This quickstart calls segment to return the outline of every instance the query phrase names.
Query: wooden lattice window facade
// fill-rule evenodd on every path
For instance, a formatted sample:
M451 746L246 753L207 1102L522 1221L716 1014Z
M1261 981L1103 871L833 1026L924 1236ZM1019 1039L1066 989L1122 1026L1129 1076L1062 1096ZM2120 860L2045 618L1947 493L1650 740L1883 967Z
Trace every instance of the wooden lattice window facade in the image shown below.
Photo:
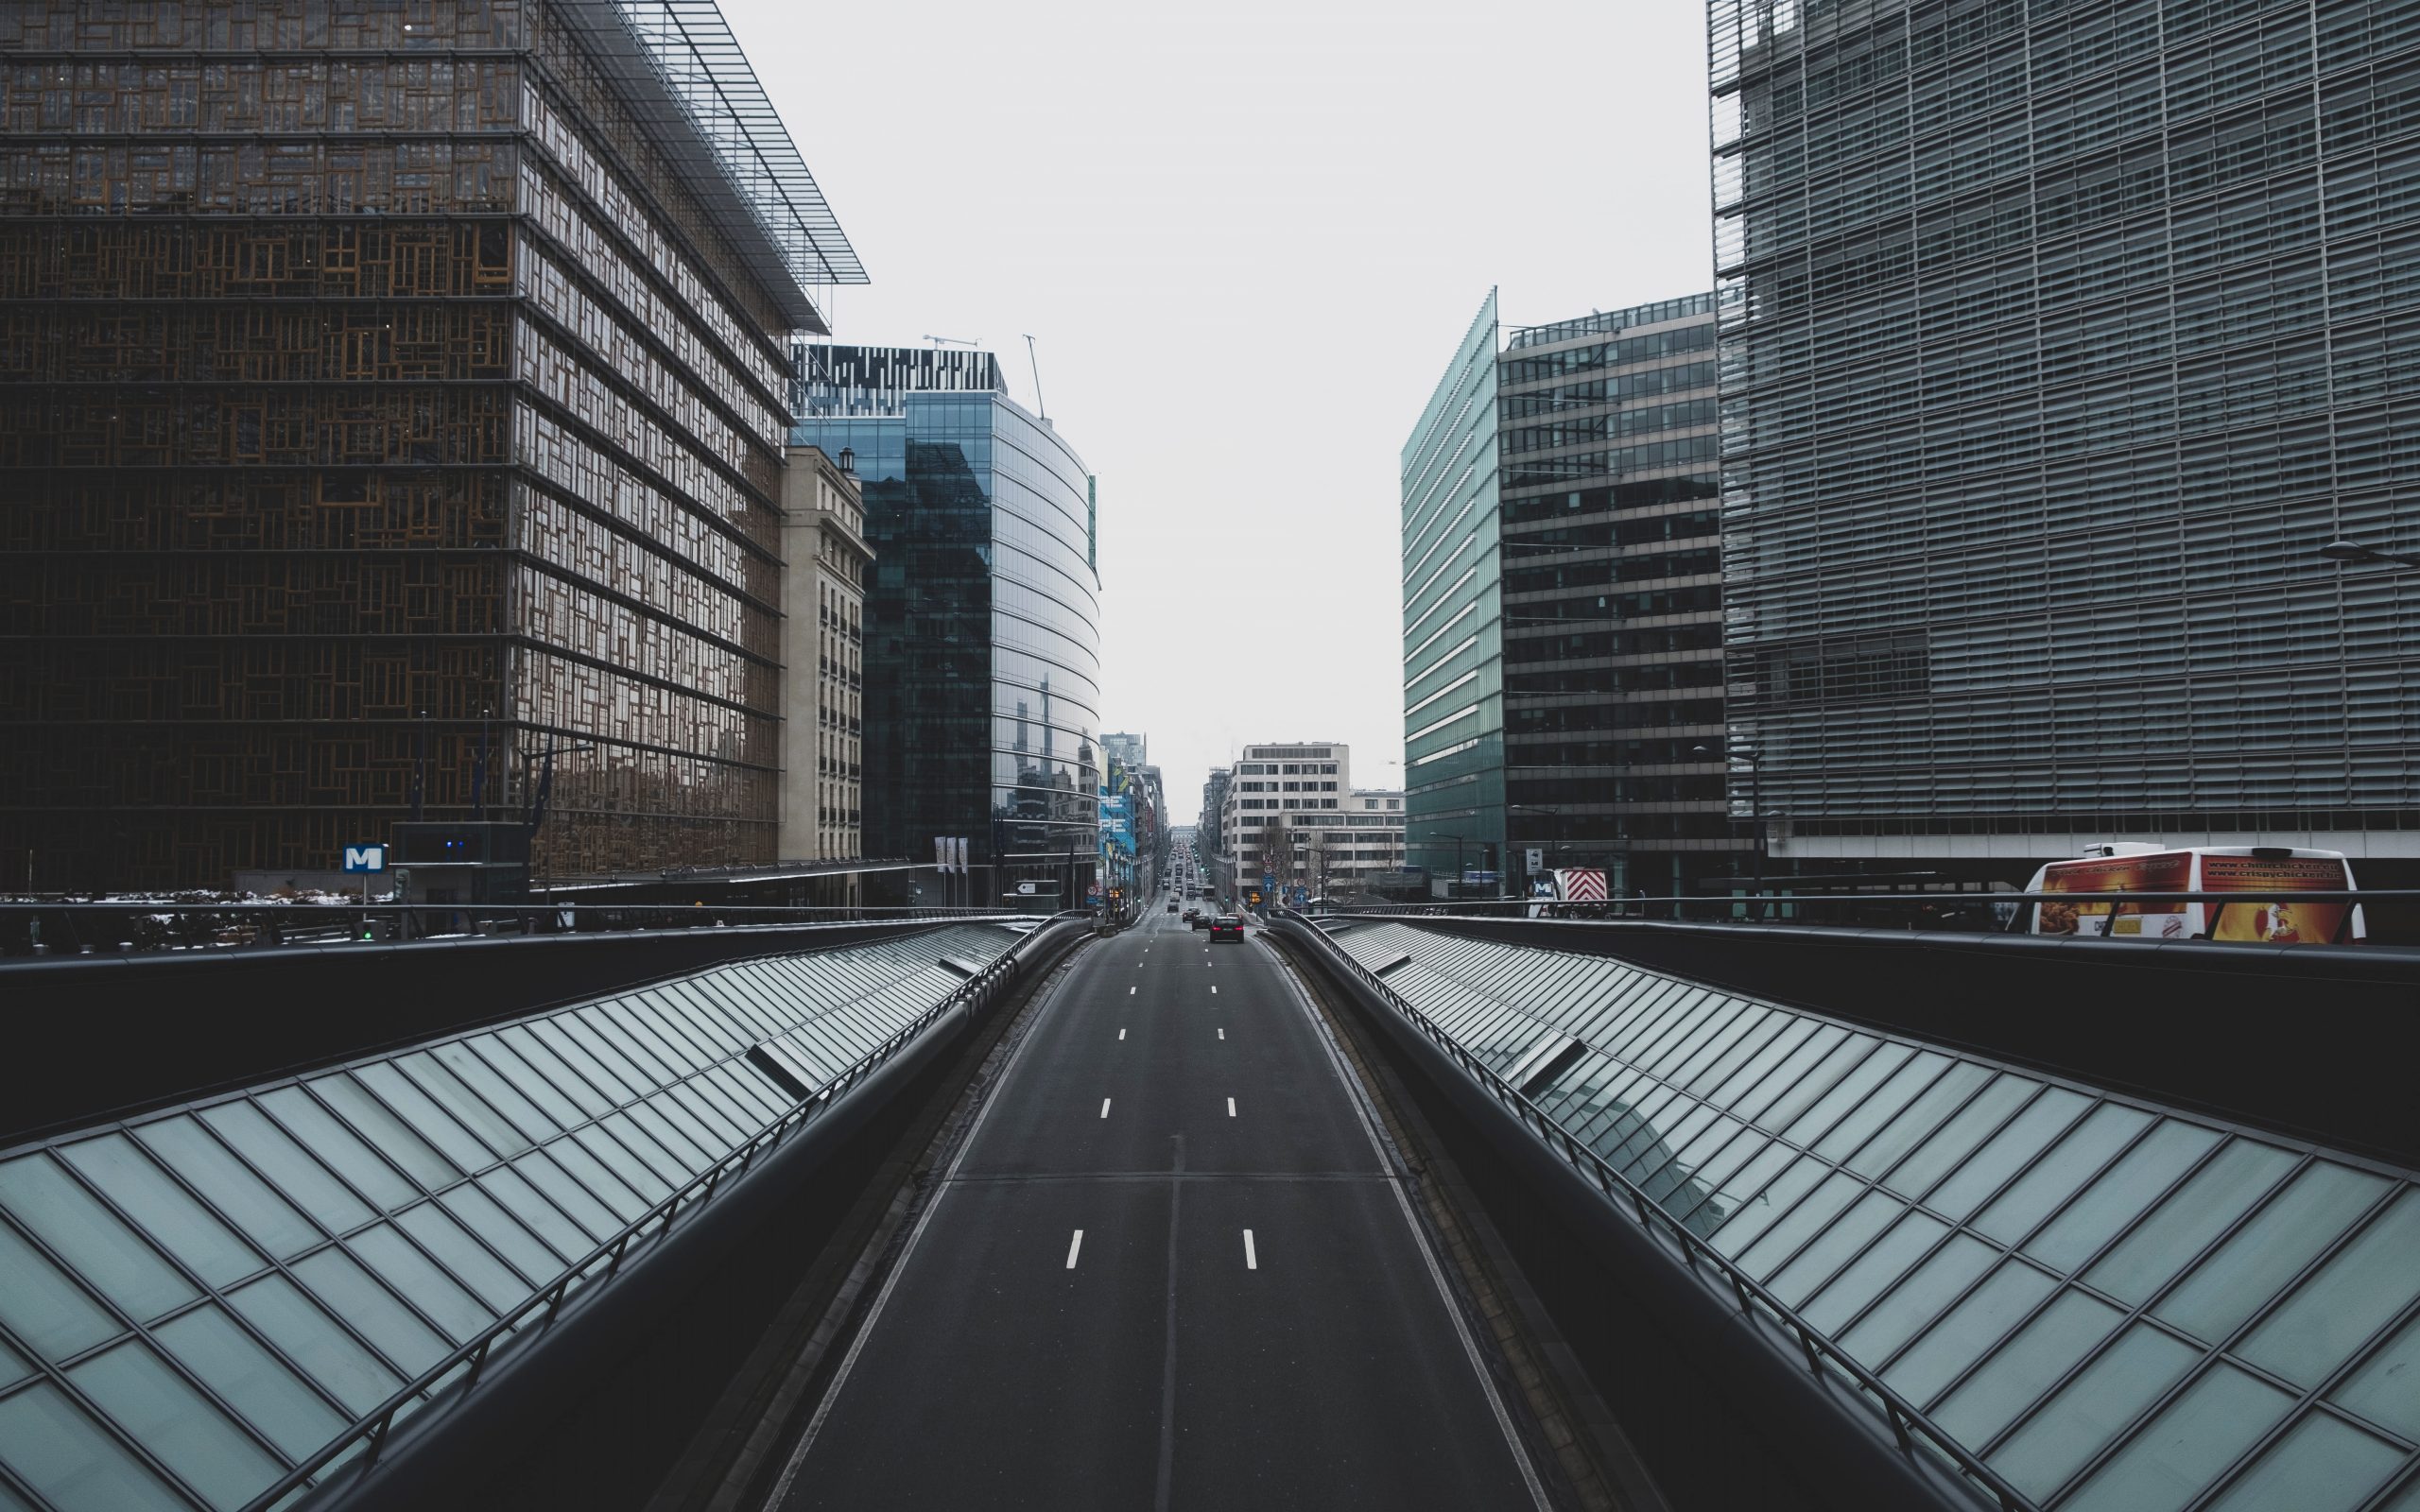
M532 861L540 875L773 860L778 816L780 480L787 415L781 310L549 0L415 0L375 9L318 0L0 0L0 888L219 886L242 869L323 869L399 819L522 812L550 745L560 753Z

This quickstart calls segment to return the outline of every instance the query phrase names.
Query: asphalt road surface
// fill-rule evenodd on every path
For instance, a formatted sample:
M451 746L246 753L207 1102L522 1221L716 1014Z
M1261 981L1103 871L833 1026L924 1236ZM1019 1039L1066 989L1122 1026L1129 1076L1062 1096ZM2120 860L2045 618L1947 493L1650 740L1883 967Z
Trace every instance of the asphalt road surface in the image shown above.
M1369 1129L1326 1041L1254 927L1246 942L1215 944L1162 910L1133 930L1088 948L1045 1005L917 1228L807 1430L791 1447L769 1509L885 1508L1530 1508L1547 1504Z

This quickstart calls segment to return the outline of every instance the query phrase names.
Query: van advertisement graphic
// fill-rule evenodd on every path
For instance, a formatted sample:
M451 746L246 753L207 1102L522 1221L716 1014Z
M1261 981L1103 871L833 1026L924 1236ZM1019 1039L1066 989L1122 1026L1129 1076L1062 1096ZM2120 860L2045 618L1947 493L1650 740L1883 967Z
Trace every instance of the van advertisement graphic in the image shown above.
M2041 882L2045 893L2145 892L2185 892L2190 889L2191 855L2182 851L2166 851L2051 865ZM2181 902L2115 903L2105 901L2081 901L2073 902L2047 902L2040 904L2039 934L2079 934L2082 919L2116 914L2105 933L2113 936L2183 939L2187 934L2187 904ZM2088 933L2104 933L2097 924Z
M2213 939L2285 943L2326 943L2336 939L2348 909L2341 902L2290 901L2216 903L2206 905L2217 915ZM2350 882L2344 862L2327 857L2265 858L2251 856L2204 855L2202 890L2216 892L2329 891L2349 889Z

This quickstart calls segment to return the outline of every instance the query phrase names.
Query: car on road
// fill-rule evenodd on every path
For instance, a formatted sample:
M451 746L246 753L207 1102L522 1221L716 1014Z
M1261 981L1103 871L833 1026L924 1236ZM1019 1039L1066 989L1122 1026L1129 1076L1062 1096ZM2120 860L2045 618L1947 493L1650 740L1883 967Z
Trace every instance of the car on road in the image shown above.
M1210 939L1214 943L1223 938L1242 942L1245 936L1243 922L1239 916L1224 915L1216 917L1210 924Z
M1179 910L1179 905L1173 901L1169 901L1166 906L1166 912L1170 913L1177 913Z
M1192 928L1196 930L1210 929L1216 921L1213 915L1197 910L1189 916Z

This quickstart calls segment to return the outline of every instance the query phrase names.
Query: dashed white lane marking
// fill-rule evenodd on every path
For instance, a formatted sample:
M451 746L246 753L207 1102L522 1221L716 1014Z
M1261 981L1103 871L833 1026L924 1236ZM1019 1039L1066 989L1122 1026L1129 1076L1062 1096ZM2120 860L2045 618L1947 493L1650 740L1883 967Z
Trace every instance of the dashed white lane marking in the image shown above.
M1074 1229L1065 1263L1065 1268L1071 1270L1077 1267L1079 1254L1083 1236L1083 1229Z
M1218 1037L1221 1041L1224 1039L1223 1026L1218 1030Z
M1226 1099L1227 1113L1230 1118L1236 1117L1236 1100L1231 1096Z
M1125 1040L1127 1032L1125 1028L1121 1028L1118 1033L1118 1038L1121 1041Z
M1247 1268L1256 1270L1257 1266L1253 1231L1246 1228L1242 1232Z
M1104 1119L1108 1116L1112 1100L1105 1097L1101 1103L1099 1117Z
M1216 995L1218 991L1218 988L1213 984L1210 990L1212 994Z
M1130 995L1137 995L1138 988L1133 986L1130 986Z

